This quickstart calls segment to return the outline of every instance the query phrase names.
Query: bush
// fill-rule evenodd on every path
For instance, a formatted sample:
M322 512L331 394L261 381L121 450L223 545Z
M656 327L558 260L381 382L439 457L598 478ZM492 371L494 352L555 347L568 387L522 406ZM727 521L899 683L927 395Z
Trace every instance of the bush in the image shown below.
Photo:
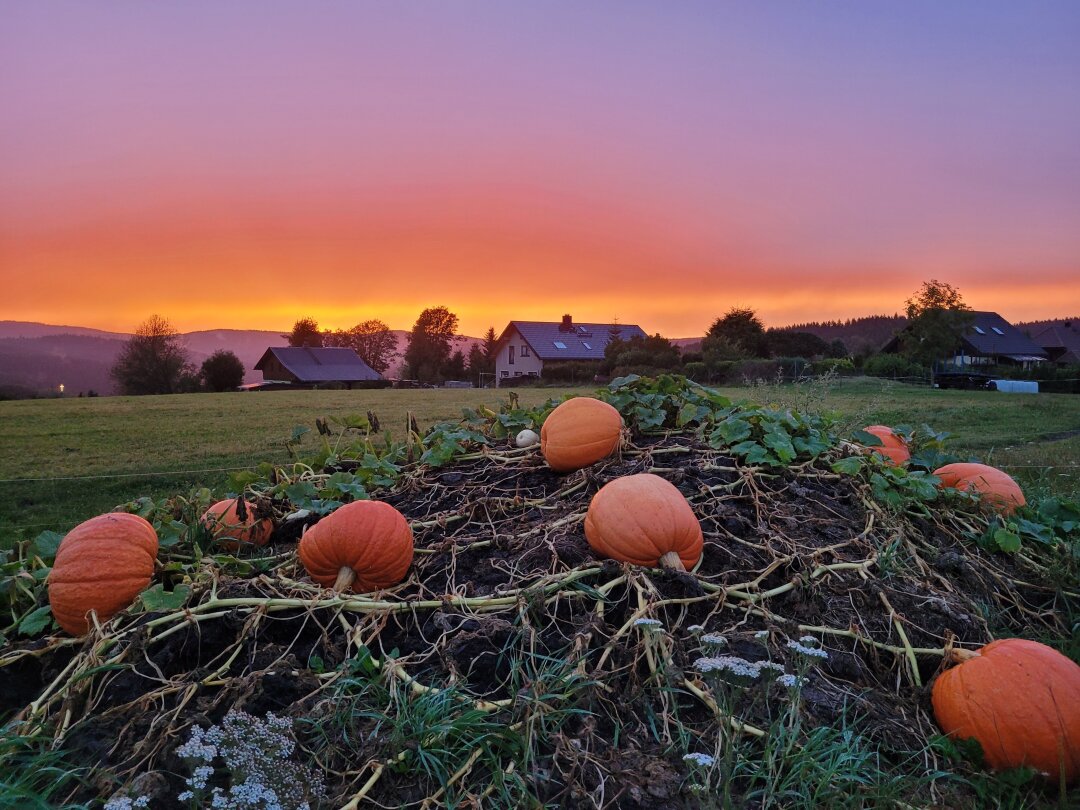
M869 376L884 377L926 377L926 370L921 366L898 354L878 354L867 359L863 364L862 372Z
M691 361L684 364L683 369L685 376L694 381L700 383L708 382L708 370L706 364L700 361Z
M548 382L572 383L591 383L593 379L600 371L601 363L597 361L565 361L545 364L543 370L543 379ZM499 384L503 385L507 382L505 379ZM514 379L525 379L523 378L510 378Z
M838 358L829 358L813 362L813 370L815 374L827 374L832 373L838 375L846 375L853 374L855 370L854 362L849 358L843 356Z

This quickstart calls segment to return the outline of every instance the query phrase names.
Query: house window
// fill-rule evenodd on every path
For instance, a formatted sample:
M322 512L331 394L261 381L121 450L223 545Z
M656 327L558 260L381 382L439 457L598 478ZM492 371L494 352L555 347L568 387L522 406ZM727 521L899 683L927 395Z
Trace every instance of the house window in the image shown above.
M554 345L557 349L564 350L568 348L565 343L561 341L553 341Z
M522 376L522 372L518 371L515 371L514 374L515 377L519 377Z
M977 325L973 327L976 333L980 335L984 335L986 334L984 330L979 326L977 326Z
M528 346L524 345L520 347L520 357L528 357L529 353Z
M515 364L515 348L512 344L508 348L509 353L508 358L509 364Z
M509 377L509 371L507 370L502 370L501 372L501 376L504 377Z
M996 333L998 335L1004 336L1004 332L999 328L995 326L996 327L992 327L992 331Z
M587 342L583 342L583 344L586 349L591 351L592 349L591 345Z

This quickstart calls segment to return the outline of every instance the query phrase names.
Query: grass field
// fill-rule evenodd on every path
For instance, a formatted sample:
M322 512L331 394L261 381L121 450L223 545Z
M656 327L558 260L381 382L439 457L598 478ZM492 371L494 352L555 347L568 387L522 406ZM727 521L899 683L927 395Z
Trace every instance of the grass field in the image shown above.
M442 390L311 391L16 401L0 403L0 547L44 530L65 531L80 521L140 496L162 497L200 486L222 488L229 470L289 459L284 443L296 425L313 426L316 418L374 411L385 429L400 438L410 411L421 426L461 417L461 408L498 404L504 391ZM845 430L869 424L924 424L952 434L952 448L1008 469L1032 493L1052 492L1075 498L1080 490L1080 397L1065 395L1007 395L994 392L940 391L865 378L812 384L723 389L734 400L766 401L807 410L835 412ZM590 393L592 389L520 389L521 402L531 405L569 392Z

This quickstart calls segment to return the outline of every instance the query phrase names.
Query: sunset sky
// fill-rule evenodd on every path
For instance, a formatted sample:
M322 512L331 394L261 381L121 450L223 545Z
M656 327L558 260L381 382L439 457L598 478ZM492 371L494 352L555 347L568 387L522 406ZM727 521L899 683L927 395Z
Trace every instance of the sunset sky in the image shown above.
M153 312L186 330L223 327L281 329L310 314L325 327L347 327L373 316L407 330L422 308L443 304L459 315L466 335L517 319L619 321L674 337L697 335L733 305L753 307L768 325L893 312L929 277L951 282L974 308L997 310L1011 322L1080 313L1080 2L633 2L192 2L0 2L0 317L128 331Z

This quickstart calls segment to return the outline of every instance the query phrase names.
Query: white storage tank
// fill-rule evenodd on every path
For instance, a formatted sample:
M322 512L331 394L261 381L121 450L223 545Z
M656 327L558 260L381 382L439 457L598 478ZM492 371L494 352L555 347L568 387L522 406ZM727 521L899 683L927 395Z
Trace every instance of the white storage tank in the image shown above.
M1030 393L1034 394L1039 392L1037 381L1013 380L1000 379L994 381L996 388L999 392L1012 393Z

